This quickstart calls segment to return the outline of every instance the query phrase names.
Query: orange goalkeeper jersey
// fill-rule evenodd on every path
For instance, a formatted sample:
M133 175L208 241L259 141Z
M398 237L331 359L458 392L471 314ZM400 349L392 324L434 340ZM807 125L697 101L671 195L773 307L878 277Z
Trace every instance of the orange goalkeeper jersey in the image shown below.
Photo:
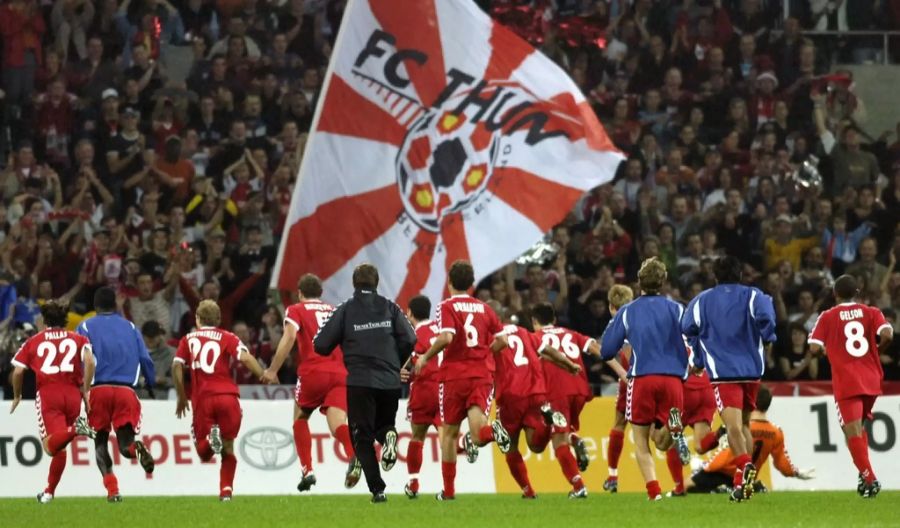
M791 461L784 446L784 435L781 429L768 421L762 420L752 420L749 425L753 441L752 461L756 468L761 468L771 454L775 468L785 476L790 477L796 475L796 470ZM711 473L718 472L732 476L736 470L734 462L734 456L730 448L726 448L717 453L713 458L704 465L704 471Z

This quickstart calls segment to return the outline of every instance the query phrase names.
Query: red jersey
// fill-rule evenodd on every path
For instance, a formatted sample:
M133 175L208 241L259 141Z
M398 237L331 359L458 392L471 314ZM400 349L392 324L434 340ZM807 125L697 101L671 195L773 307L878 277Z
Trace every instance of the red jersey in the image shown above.
M856 303L843 303L823 312L819 317L807 341L823 347L832 369L834 395L837 400L860 395L880 395L883 372L878 351L876 338L881 330L890 327L879 309Z
M543 363L544 374L551 399L573 395L591 396L592 392L587 380L586 370L581 355L587 352L594 339L561 327L548 326L537 332L544 346L549 346L558 350L566 356L573 362L581 366L582 370L579 375L574 375L560 367L547 361Z
M174 360L190 366L193 384L192 397L223 394L230 395L239 395L239 390L232 376L233 368L233 361L239 361L243 354L249 354L249 350L237 336L227 331L211 327L203 327L184 336L180 341Z
M414 365L420 356L424 355L430 348L439 332L439 326L433 322L429 320L418 323L415 329L417 340L413 353L411 364ZM443 359L443 352L440 352L437 357L437 361L431 361L427 363L424 369L420 374L416 376L414 381L431 382L439 382L439 369Z
M37 388L41 389L54 384L62 384L73 385L80 388L83 383L83 360L85 350L90 350L91 345L87 338L73 332L58 328L48 328L27 340L17 352L11 362L13 366L30 369L35 372Z
M690 374L685 381L685 390L703 390L711 387L711 384L707 370L705 368L699 376ZM693 356L694 352L692 347L688 344L685 338L685 344L688 352L689 364L693 365Z
M485 303L467 295L455 295L439 304L437 323L441 333L448 332L454 334L452 342L446 347L442 364L440 368L441 380L468 379L492 379L495 368L495 363L490 347L496 336L503 334L503 326L493 309Z
M538 336L516 325L506 325L505 330L509 345L495 354L497 369L495 383L498 398L505 397L527 397L533 395L546 395L547 389L543 368L541 364L539 355L546 347Z
M313 340L321 327L330 317L335 308L331 305L317 300L305 301L289 306L286 312L284 323L293 326L297 331L298 364L297 375L301 377L314 373L334 373L346 376L346 370L343 363L343 356L340 347L336 347L334 351L328 356L319 355L314 351Z

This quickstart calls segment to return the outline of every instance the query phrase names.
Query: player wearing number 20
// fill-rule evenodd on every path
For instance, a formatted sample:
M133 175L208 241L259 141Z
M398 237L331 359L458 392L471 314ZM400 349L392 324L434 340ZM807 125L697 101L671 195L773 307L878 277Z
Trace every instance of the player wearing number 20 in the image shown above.
M173 376L178 396L176 414L180 419L189 408L183 381L183 365L189 365L195 384L193 398L194 404L192 429L198 454L203 461L209 461L214 454L221 456L220 484L220 501L231 501L237 461L233 451L233 444L240 429L242 412L239 402L239 390L232 376L233 360L241 361L257 378L262 379L263 369L238 337L230 332L217 328L221 320L220 308L214 301L204 300L198 306L196 312L196 329L181 339L173 363Z
M880 485L876 479L869 460L867 435L861 420L873 418L871 412L877 396L881 394L881 383L883 376L880 355L890 344L893 338L893 330L880 310L854 301L858 291L857 281L853 276L843 275L836 280L833 289L838 304L820 315L808 339L812 351L817 354L824 349L833 373L833 388L839 422L845 434L852 459L859 472L857 492L865 498L874 498L880 490Z
M39 428L45 452L52 457L47 488L36 497L40 503L47 503L52 500L66 464L66 446L78 435L94 436L94 432L80 415L82 399L87 403L87 391L94 373L94 363L90 344L86 338L65 330L68 308L66 304L51 300L43 304L41 308L45 328L23 344L12 360L14 398L10 413L15 410L21 399L22 385L25 369L31 369L36 373L37 393L35 402Z

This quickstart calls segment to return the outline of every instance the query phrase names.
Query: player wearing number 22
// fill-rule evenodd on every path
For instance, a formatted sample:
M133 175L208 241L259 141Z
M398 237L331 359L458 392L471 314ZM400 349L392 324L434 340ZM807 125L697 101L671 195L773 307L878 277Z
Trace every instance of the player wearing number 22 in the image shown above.
M233 361L241 361L257 378L262 379L263 369L238 337L230 332L217 328L221 321L221 310L214 301L204 300L198 306L196 312L196 329L181 339L173 363L173 376L178 396L176 415L181 419L189 408L184 386L183 373L184 364L190 366L193 382L193 420L192 427L197 453L203 461L208 461L215 455L221 455L220 484L220 501L231 501L237 460L234 454L233 444L239 432L242 419L238 388L232 376Z
M140 402L134 389L142 376L149 387L156 381L154 365L149 355L140 331L129 321L117 313L116 293L111 287L101 287L94 293L94 307L99 314L79 324L77 333L89 339L96 361L96 369L89 397L88 422L97 433L94 439L97 465L101 473L109 502L121 502L118 481L113 471L113 460L109 452L109 436L112 429L115 433L120 455L133 460L137 458L146 473L152 473L155 462L149 451L136 436L140 433L142 418Z
M40 306L45 328L25 342L12 359L14 397L10 413L15 410L21 399L23 377L26 368L35 371L37 386L37 394L35 404L44 451L52 457L47 486L37 497L39 502L47 503L52 500L66 464L66 446L78 435L94 436L94 432L80 415L82 399L87 402L87 391L94 373L94 362L90 345L87 338L65 330L68 308L66 304L51 300Z
M434 356L443 351L443 359L439 370L440 374L439 398L441 418L444 428L441 443L443 490L435 496L439 500L455 500L455 484L458 434L461 422L468 418L469 432L464 439L468 461L473 462L477 457L477 447L495 441L503 454L510 450L510 437L500 422L487 423L493 392L495 365L493 353L508 346L503 326L493 308L466 293L474 284L474 271L470 262L458 260L451 265L448 275L450 297L439 304L437 322L440 332L428 351L417 359L414 369L414 376L421 376Z
M879 355L890 346L894 332L880 310L854 301L858 291L857 281L853 276L843 275L836 280L833 289L837 305L820 315L808 339L812 351L817 354L824 349L833 373L833 389L839 421L844 432L853 462L859 472L857 491L863 498L874 498L881 489L869 461L867 432L861 423L863 419L872 420L872 408L878 395L882 394L881 385L883 373Z

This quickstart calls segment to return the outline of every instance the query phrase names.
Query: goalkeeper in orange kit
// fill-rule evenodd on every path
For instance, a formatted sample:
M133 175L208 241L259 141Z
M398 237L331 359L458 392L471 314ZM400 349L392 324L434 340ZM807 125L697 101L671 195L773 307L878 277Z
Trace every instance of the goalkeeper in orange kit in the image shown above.
M767 387L761 386L757 395L756 410L752 412L749 426L753 442L752 461L756 468L761 468L768 458L772 457L774 467L784 476L806 480L814 478L815 468L801 470L795 467L788 456L784 443L784 434L780 428L768 421L766 413L772 403L772 393ZM735 457L730 448L725 448L719 452L699 470L690 477L685 490L689 493L709 493L717 491L721 487L730 487L736 470ZM753 484L758 491L765 491L764 486L758 481Z

